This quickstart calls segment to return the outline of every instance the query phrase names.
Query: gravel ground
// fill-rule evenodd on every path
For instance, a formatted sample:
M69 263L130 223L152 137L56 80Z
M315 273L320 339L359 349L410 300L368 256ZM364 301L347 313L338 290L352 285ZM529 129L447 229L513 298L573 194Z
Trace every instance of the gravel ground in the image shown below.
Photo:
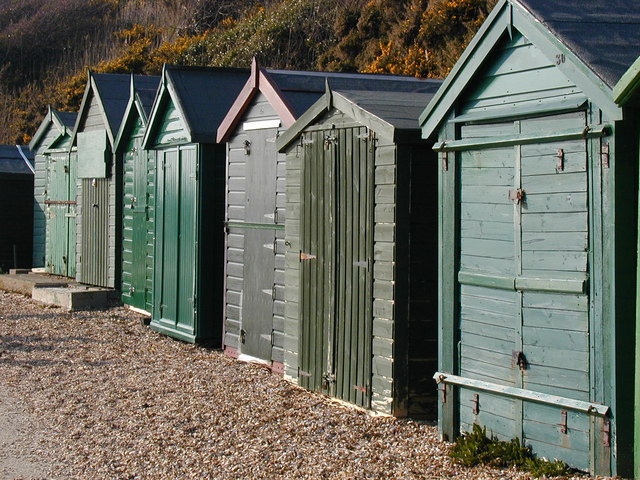
M59 308L40 305L23 296L0 292L0 380L14 399L20 399L20 411L5 407L0 413L23 423L20 455L4 454L5 466L12 464L16 473L6 478L88 479L390 479L524 479L530 476L508 470L468 469L455 465L447 456L447 445L438 441L436 428L430 424L372 416L292 385L263 368L235 361L216 351L182 343L153 332L142 324L139 316L122 308L99 312L68 313ZM32 470L16 468L33 462ZM4 458L0 454L0 476Z

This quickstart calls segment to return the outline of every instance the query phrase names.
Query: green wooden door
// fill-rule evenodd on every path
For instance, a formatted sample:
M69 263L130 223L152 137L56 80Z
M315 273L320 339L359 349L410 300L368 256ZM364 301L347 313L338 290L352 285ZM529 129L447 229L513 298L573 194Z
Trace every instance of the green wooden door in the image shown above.
M187 146L158 151L156 219L156 238L154 262L154 308L152 326L170 335L193 342L196 333L196 293L195 286L197 258L197 198L198 192L197 169L198 163L196 146Z
M75 184L73 172L76 164L70 161L69 153L65 152L47 154L47 178L46 199L47 211L46 260L45 264L48 272L56 275L69 276L75 276Z
M460 376L514 388L530 392L552 395L572 400L590 401L589 314L589 296L587 288L588 255L587 140L562 141L460 152L460 233L459 305ZM517 437L533 447L537 455L552 458L560 456L574 467L588 469L590 465L590 438L591 420L590 415L544 402L534 402L508 395L497 395L461 387L459 401L461 429L468 430L473 423L480 423L504 440ZM586 124L584 112L579 112L489 125L462 126L462 138L501 135L540 134L569 129L580 131Z
M364 407L369 407L371 400L371 379L373 232L373 176L374 150L365 128L346 128L336 130L318 131L305 134L305 141L302 218L301 288L302 330L301 334L300 381L303 386L329 394Z
M142 309L146 309L147 283L147 270L146 266L148 217L147 204L147 159L148 153L141 148L142 138L138 137L132 140L130 147L124 154L123 239L123 286L122 293L123 301L129 305Z

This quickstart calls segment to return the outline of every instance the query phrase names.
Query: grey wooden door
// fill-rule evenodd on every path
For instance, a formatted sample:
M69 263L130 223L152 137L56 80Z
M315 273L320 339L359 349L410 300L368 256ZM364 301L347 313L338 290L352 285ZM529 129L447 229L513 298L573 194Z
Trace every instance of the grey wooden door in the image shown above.
M245 159L246 175L244 213L245 217L244 240L242 310L240 338L240 353L268 361L272 359L274 300L275 290L275 265L276 231L271 227L276 222L276 164L277 154L274 141L277 131L273 129L251 130L246 133Z

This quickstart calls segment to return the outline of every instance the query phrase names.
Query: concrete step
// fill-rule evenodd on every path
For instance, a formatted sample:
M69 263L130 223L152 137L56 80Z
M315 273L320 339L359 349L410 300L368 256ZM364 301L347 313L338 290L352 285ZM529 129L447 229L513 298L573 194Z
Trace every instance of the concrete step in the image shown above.
M118 291L111 289L78 285L75 285L64 288L54 287L37 287L33 289L32 294L33 300L50 305L58 305L70 311L104 309L112 307L120 304L120 296Z
M70 311L104 309L119 305L121 305L119 290L79 284L73 279L29 271L17 270L14 274L0 274L0 290L14 292L29 296L39 302L63 307Z
M72 279L44 274L28 273L24 274L4 274L0 275L0 289L7 291L18 293L31 297L33 288L48 287L65 287L72 283Z

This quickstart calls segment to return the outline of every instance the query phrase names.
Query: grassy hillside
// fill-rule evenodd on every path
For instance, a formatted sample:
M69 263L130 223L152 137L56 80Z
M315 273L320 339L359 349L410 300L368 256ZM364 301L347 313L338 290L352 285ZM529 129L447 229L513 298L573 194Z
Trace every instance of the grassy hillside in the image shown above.
M274 0L263 2L241 0L5 0L0 7L0 143L20 143L28 141L49 104L64 110L76 110L80 102L88 68L100 72L158 74L164 63L223 66L248 66L254 55L267 67L335 71L385 72L426 77L442 77L446 75L495 2L490 0Z

